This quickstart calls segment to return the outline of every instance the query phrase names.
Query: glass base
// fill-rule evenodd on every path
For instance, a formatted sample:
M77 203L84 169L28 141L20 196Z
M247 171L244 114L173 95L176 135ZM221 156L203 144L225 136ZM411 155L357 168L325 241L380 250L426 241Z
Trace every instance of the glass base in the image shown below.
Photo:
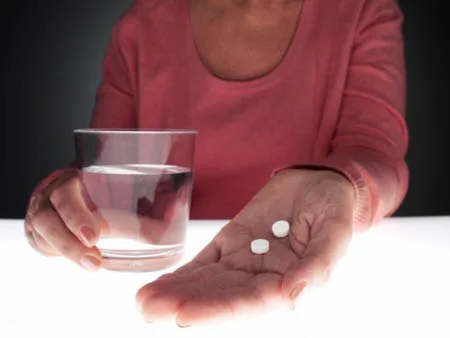
M178 263L182 259L184 251L183 245L168 251L157 250L137 251L111 250L105 250L99 249L103 257L103 262L102 267L107 270L127 272L152 272L166 269L171 267Z

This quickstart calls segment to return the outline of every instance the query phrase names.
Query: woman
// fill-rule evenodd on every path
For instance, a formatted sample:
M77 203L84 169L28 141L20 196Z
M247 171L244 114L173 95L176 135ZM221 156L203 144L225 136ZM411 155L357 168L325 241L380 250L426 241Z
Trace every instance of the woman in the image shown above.
M196 175L191 218L233 219L194 260L173 273L143 287L137 294L137 302L146 320L175 319L180 326L187 326L237 313L292 303L307 286L323 283L348 246L353 231L364 230L396 211L405 196L408 184L408 171L404 161L407 144L407 129L404 118L405 80L401 26L402 15L395 0L234 0L137 0L114 27L103 65L103 82L98 91L91 128L170 128L199 130L195 171ZM62 170L48 177L33 194L25 227L31 245L46 255L61 254L93 271L101 265L101 257L95 246L99 231L85 206L72 197L76 181ZM263 236L269 225L280 219L292 219L292 233L262 258L248 253L249 236Z

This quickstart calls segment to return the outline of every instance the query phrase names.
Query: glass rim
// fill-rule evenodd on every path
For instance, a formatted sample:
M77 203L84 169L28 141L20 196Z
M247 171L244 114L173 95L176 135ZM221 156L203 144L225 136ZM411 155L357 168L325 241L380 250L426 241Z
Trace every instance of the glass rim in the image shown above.
M150 135L155 134L165 134L169 135L182 134L188 134L193 135L198 134L198 130L186 129L137 129L115 128L78 128L73 130L73 133L78 134L84 133L85 134L146 134Z

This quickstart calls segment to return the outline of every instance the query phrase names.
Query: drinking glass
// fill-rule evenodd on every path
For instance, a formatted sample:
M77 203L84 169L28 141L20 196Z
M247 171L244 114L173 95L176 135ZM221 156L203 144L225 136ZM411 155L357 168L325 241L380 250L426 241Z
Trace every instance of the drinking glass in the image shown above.
M101 234L97 245L104 259L104 268L112 270L129 271L153 271L167 268L178 262L183 255L191 199L195 143L197 132L192 130L141 130L109 129L75 129L74 134L77 165L80 172L80 186L85 203L101 224Z

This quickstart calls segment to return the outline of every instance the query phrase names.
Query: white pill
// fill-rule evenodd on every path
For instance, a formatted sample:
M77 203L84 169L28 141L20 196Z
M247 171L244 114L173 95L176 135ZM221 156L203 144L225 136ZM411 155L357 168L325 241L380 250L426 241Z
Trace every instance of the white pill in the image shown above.
M275 222L272 226L272 232L274 236L279 238L286 237L289 233L290 226L288 222L284 220L282 220Z
M251 243L251 251L255 254L264 254L268 252L270 247L269 242L268 240L262 239L256 239L258 240L253 240Z

